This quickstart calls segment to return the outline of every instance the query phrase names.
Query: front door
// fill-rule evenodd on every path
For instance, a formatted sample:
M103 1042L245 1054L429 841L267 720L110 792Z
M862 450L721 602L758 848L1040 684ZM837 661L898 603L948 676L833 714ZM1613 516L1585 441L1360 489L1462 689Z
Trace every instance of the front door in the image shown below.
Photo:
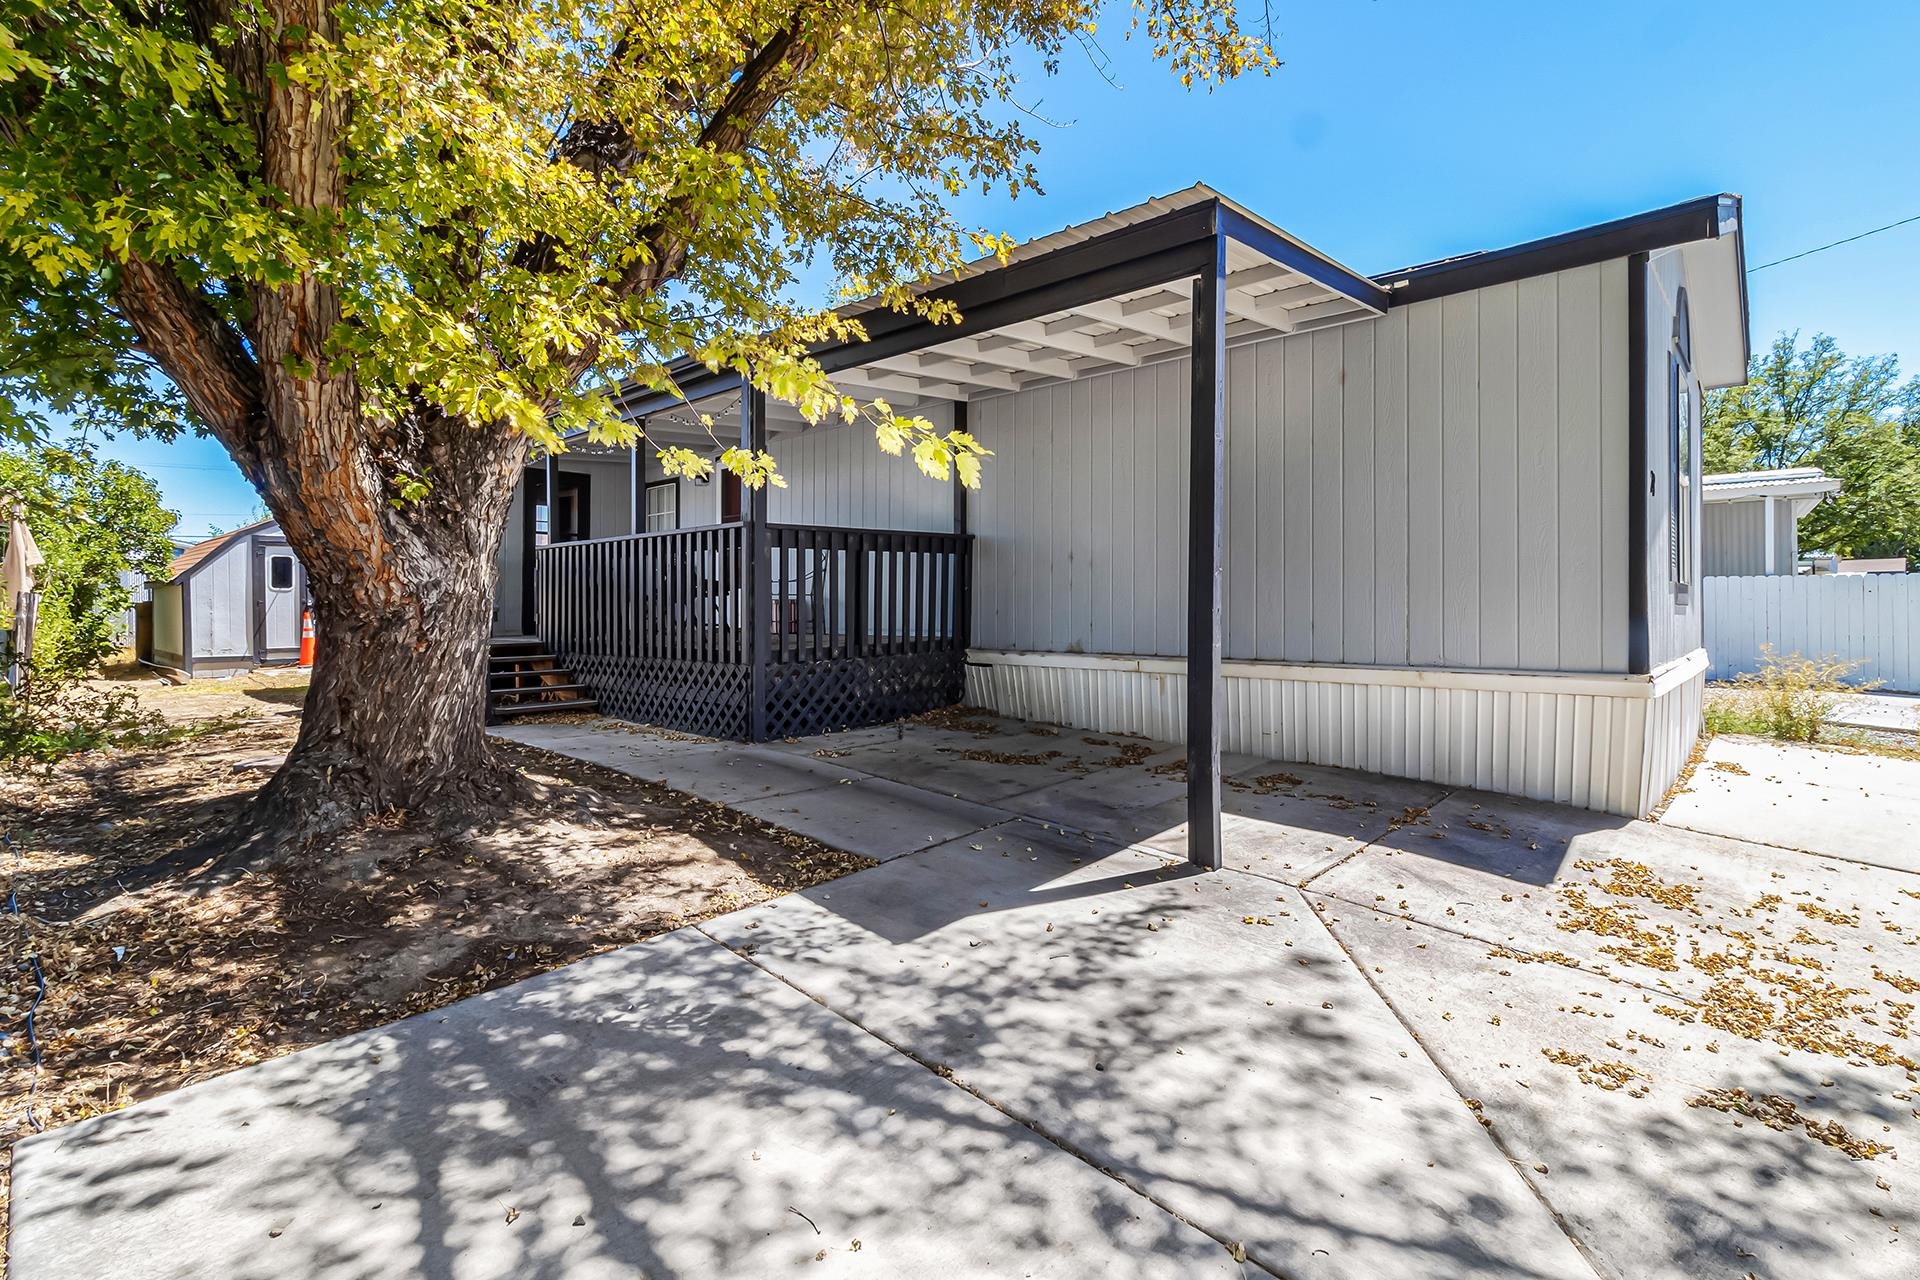
M525 495L523 525L522 590L522 634L535 634L536 612L534 568L536 548L552 542L585 540L590 534L590 476L562 471L558 476L558 500L548 503L545 468L531 467L525 470Z
M289 661L298 659L305 603L305 582L302 568L287 543L256 539L254 548L255 653L258 661Z

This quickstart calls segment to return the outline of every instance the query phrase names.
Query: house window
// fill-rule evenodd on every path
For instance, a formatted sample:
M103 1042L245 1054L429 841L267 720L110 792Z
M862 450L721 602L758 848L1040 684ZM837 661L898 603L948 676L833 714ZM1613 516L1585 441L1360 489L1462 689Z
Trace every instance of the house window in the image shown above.
M274 555L269 558L269 577L270 589L278 591L292 590L294 583L294 558L288 555Z
M644 532L654 532L679 529L678 485L675 480L647 484L644 496Z
M1696 398L1691 370L1690 323L1686 291L1682 288L1677 297L1673 339L1669 359L1670 461L1672 482L1669 487L1670 515L1670 576L1674 595L1684 600L1689 593L1693 574L1695 528L1693 518L1695 427Z

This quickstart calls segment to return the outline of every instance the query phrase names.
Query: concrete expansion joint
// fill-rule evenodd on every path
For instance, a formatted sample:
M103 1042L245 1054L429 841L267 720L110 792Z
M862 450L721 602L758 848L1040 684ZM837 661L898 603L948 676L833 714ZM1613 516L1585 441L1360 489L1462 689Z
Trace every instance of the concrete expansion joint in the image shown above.
M1371 849L1402 827L1412 823L1406 822L1390 822L1386 829L1376 836L1355 848L1343 857L1300 882L1298 887L1304 891L1315 881ZM1449 788L1426 806L1426 812L1431 812L1459 792L1460 788Z
M1335 903L1408 925L1438 933L1480 946L1498 946L1507 948L1510 952L1528 957L1532 963L1554 963L1547 954L1510 942L1495 943L1463 929L1427 920L1416 919L1405 913L1383 909L1375 904L1322 891L1306 891L1309 897ZM1655 987L1611 972L1577 965L1578 972L1615 985L1627 987L1657 998L1679 1004L1694 1005L1698 1002L1684 993L1661 987Z
M1394 1003L1374 977L1324 919L1318 905L1310 902L1311 909L1305 913L1315 921L1384 1007L1390 1012L1435 1071L1465 1107L1470 1106L1470 1096L1456 1077L1441 1061L1410 1021ZM1621 1280L1602 1264L1551 1200L1493 1124L1485 1115L1475 1110L1482 1132L1567 1239L1598 1280ZM1317 897L1325 901L1346 902L1327 894L1310 895L1303 887L1300 891L1303 898Z
M1238 1263L1255 1266L1276 1280L1290 1280L1277 1266L1265 1263L1252 1256L1240 1240L1197 1221L1155 1196L1133 1179L1097 1161L1077 1145L1030 1118L1009 1109L997 1099L957 1076L949 1066L936 1062L837 1009L811 991L761 963L749 948L732 946L711 934L702 923L690 927L714 945L722 947L813 1003L936 1076L973 1097L1002 1116L1036 1134L1062 1152L1118 1184L1171 1217L1218 1242Z

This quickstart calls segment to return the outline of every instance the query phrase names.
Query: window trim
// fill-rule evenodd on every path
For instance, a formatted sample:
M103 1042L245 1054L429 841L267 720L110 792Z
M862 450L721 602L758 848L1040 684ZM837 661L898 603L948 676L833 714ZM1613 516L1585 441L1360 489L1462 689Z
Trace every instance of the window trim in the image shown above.
M1677 604L1688 605L1693 592L1696 533L1692 518L1697 488L1693 464L1700 437L1696 419L1700 398L1694 383L1691 362L1690 319L1687 291L1683 285L1677 292L1668 360L1668 440L1670 495L1669 568L1670 589Z
M278 551L267 554L267 569L268 589L274 591L291 591L296 588L297 578L296 559L292 554ZM277 570L283 563L286 567L286 580L283 585L277 581Z

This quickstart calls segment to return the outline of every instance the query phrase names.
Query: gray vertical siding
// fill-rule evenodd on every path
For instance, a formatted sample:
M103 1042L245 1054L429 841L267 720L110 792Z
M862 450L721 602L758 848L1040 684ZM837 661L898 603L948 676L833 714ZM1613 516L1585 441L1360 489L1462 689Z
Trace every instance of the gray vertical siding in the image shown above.
M1227 652L1230 658L1501 670L1626 670L1626 263L1619 261L1398 308L1377 320L1233 349L1228 361ZM1181 360L973 402L975 432L997 453L976 502L975 644L989 648L1175 656L1182 652L1188 364Z
M1768 572L1791 575L1797 571L1798 551L1797 519L1792 498L1768 499L1775 504L1774 546L1770 550L1772 561Z
M953 522L953 487L922 474L909 455L894 457L879 450L872 427L860 424L803 428L777 435L768 445L787 487L770 490L769 519L779 523L933 531L951 530ZM946 406L921 411L942 430L951 422Z
M1797 524L1792 498L1757 497L1703 504L1701 558L1703 576L1740 576L1795 573L1798 556ZM1773 545L1767 545L1766 510L1769 503L1774 507Z

